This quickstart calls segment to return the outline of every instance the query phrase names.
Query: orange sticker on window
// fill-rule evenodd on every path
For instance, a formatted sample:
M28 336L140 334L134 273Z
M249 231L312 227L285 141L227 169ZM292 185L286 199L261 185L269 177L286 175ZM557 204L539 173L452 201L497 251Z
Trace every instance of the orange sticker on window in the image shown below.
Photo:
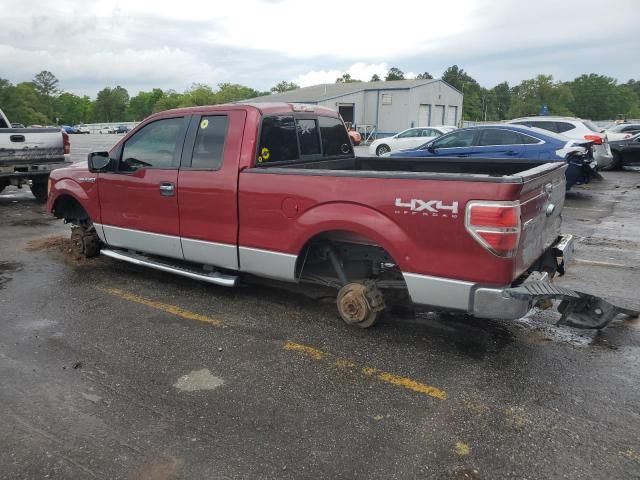
M265 147L261 149L261 156L264 161L266 161L268 160L270 156L270 152L268 148Z

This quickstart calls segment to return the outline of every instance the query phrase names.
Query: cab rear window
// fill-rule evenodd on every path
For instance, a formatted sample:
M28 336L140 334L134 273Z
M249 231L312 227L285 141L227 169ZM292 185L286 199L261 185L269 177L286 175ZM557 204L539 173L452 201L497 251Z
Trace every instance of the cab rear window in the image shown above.
M330 117L297 117L284 115L278 116L265 117L262 122L259 147L256 164L261 165L267 163L320 159L330 157L352 156L353 152L349 138L343 123L338 118Z

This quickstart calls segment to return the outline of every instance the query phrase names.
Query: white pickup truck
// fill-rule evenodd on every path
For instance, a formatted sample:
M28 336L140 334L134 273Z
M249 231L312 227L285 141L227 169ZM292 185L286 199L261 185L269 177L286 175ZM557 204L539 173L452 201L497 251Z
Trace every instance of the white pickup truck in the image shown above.
M20 188L27 183L33 194L39 202L45 203L47 196L47 185L50 172L57 168L69 166L71 163L69 159L70 144L68 135L57 128L11 128L10 122L0 108L0 193L6 186L13 185Z

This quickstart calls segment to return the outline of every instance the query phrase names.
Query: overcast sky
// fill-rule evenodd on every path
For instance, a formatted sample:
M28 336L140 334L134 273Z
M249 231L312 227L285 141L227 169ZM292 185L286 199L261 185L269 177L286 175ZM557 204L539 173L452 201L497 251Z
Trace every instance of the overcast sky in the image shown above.
M59 77L62 89L94 97L103 86L123 85L131 94L156 87L183 91L195 82L213 85L223 82L239 83L264 91L281 80L290 80L304 86L333 81L344 72L367 81L375 72L382 77L392 65L415 74L426 71L437 77L451 64L458 64L487 88L505 80L513 84L541 73L552 74L557 80L569 80L582 73L603 73L625 82L630 78L640 79L640 67L636 57L640 23L640 0L537 0L533 2L514 0L399 0L371 1L318 0L314 1L292 0L172 1L148 0L66 1L2 0L0 23L0 77L15 82L30 80L37 72L47 69Z

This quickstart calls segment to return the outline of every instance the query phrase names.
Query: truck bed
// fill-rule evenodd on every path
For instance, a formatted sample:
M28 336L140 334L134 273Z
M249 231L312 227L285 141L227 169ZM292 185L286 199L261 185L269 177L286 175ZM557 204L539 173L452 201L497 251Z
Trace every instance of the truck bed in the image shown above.
M523 159L504 160L500 159L447 157L439 158L383 158L372 156L357 157L333 160L305 161L276 165L262 165L250 169L252 173L266 173L275 174L343 176L385 178L402 178L477 181L515 183L522 183L564 166L563 162L541 160Z
M0 167L28 166L32 164L65 163L63 137L59 128L0 128Z

